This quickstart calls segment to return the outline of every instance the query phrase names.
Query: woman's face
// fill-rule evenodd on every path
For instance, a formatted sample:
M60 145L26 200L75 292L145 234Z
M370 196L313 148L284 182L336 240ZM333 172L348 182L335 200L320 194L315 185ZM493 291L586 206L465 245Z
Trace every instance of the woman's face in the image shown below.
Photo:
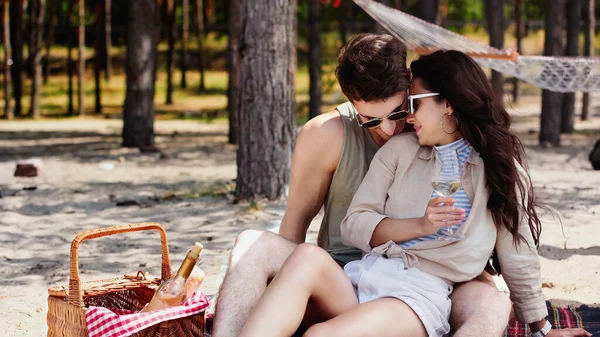
M445 145L457 140L461 137L456 124L452 109L445 99L438 102L440 96L429 96L431 97L417 98L413 100L414 114L409 115L407 122L413 125L420 144L426 146ZM422 80L416 76L412 78L410 90L410 95L426 94L432 92L424 88ZM443 131L440 124L443 119L443 129L449 132L456 131L450 135ZM449 113L451 115L444 115Z

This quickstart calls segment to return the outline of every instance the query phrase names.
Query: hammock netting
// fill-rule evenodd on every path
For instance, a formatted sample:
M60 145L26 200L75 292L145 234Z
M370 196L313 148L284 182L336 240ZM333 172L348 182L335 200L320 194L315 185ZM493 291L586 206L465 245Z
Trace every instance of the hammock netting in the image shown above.
M394 36L402 41L409 49L421 54L427 54L442 49L452 49L461 51L470 55L481 65L528 82L544 89L559 92L574 92L578 91L589 92L600 91L600 59L591 57L566 57L526 56L520 55L513 50L500 50L470 39L466 37L372 0L352 0L363 9Z

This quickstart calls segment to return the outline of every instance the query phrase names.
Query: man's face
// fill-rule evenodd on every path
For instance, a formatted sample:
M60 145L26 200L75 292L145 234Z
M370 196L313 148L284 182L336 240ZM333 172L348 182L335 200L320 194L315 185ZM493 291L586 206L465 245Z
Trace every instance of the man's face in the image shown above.
M392 118L387 118L392 112L407 111L407 91L401 91L383 101L370 102L360 101L353 102L353 103L359 114L359 118L362 124L363 123L373 119L384 118L376 127L368 128L370 132L385 142L403 131L406 123L404 118L397 120L391 120L395 117L392 114Z

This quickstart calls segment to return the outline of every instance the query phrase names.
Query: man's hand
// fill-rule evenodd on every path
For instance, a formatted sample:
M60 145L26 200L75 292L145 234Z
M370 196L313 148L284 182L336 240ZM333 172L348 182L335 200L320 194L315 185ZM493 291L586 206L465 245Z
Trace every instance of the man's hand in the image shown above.
M431 235L437 233L440 228L459 224L465 218L465 210L454 206L455 200L449 197L444 197L440 196L432 199L429 202L425 213L421 220L422 232L426 235Z
M579 328L566 328L564 329L554 329L550 330L546 337L590 337L593 335L592 334L583 329Z

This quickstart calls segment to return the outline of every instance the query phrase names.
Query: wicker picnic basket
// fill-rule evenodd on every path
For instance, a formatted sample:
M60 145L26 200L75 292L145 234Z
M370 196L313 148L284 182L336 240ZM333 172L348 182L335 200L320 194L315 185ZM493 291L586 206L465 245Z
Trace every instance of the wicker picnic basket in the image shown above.
M88 306L98 306L129 310L140 310L150 301L157 287L162 281L171 278L171 270L166 233L163 227L157 223L148 222L90 230L77 235L72 242L70 253L70 277L68 286L49 287L47 325L48 323L48 337L68 336L73 337L88 337L85 316ZM143 273L139 272L135 275L130 275L109 279L84 282L80 281L78 251L79 244L83 241L116 234L144 230L158 230L160 234L162 255L161 278L151 279L146 279ZM202 337L204 329L204 313L164 322L143 330L133 335L137 337L194 336Z

